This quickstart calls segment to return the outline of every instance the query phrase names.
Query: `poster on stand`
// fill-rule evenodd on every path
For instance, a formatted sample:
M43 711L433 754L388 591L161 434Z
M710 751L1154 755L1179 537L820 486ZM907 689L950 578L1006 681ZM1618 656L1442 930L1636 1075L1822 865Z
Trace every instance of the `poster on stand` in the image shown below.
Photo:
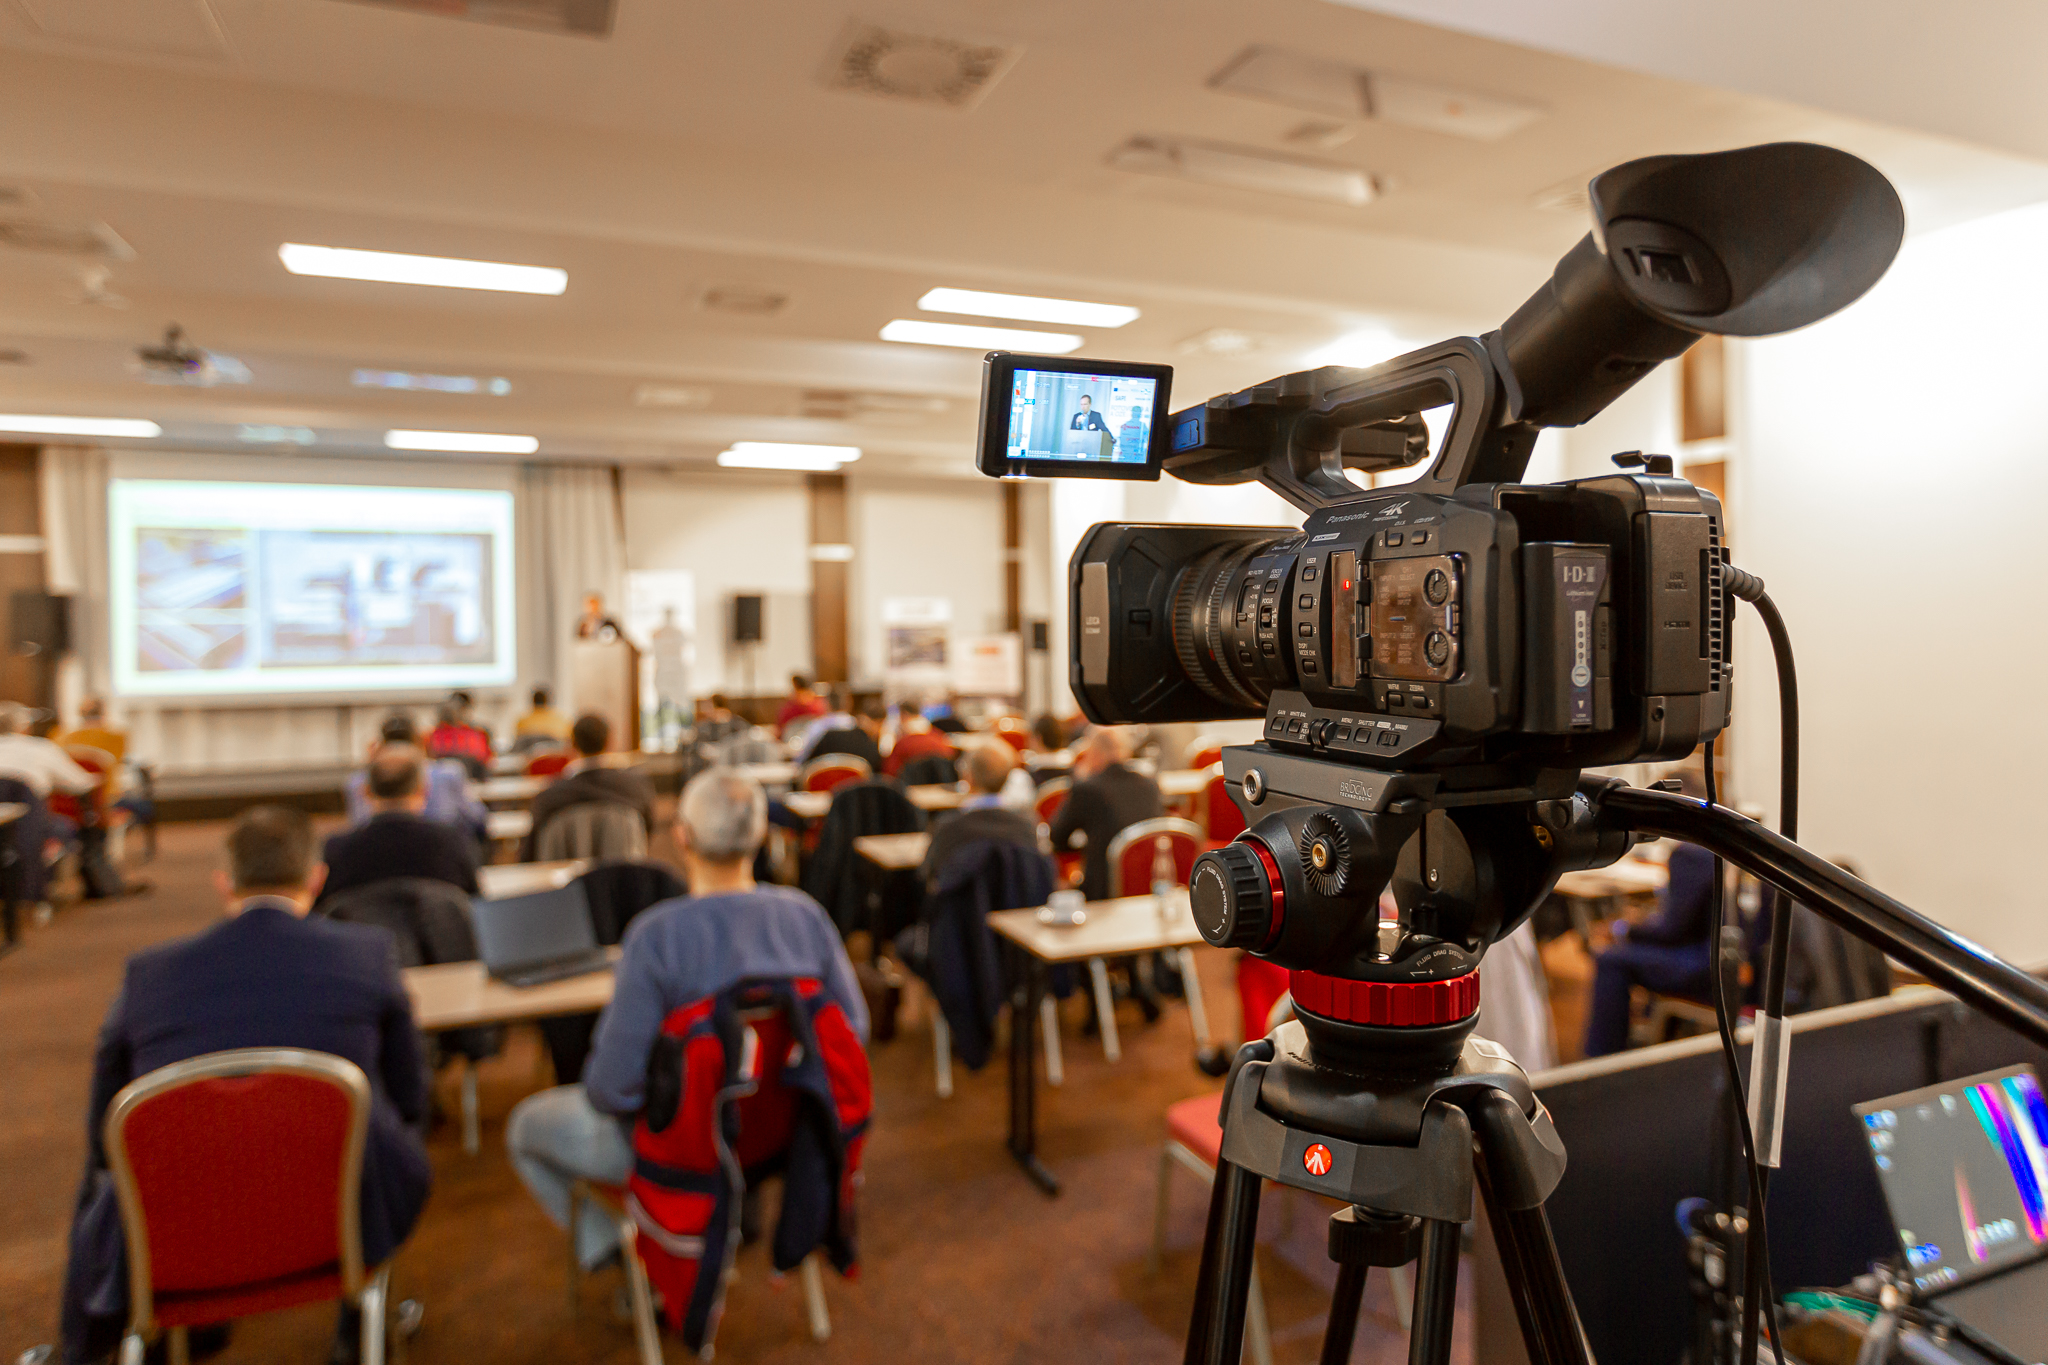
M1002 634L959 637L955 643L952 688L963 696L1017 699L1023 694L1021 637L1013 633Z
M900 597L884 599L881 606L885 651L885 689L891 702L936 700L944 695L951 686L950 642L952 611L950 599Z

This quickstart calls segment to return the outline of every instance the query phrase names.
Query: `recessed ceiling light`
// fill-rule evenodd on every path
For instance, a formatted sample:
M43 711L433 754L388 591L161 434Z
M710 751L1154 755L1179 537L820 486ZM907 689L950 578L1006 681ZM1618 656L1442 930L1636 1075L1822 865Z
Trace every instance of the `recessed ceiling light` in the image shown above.
M41 434L133 438L152 438L162 435L158 423L146 420L90 418L56 416L0 414L0 431Z
M920 310L1089 327L1120 328L1142 315L1136 307L950 288L934 288L918 300Z
M717 456L717 463L724 467L785 470L813 472L830 472L859 459L862 451L860 447L766 442L737 442Z
M1084 338L1072 334L898 319L888 323L880 332L881 340L982 350L1008 350L1044 354L1065 354L1080 349Z
M713 396L712 390L704 387L681 385L642 384L635 389L633 399L636 405L655 407L698 407L709 403Z
M237 431L238 440L254 444L274 444L313 445L317 439L315 431L308 427L265 424L240 424Z
M538 448L538 438L524 435L411 430L390 430L385 433L384 444L391 449L476 453L533 454Z
M475 376L387 371L359 368L352 372L352 384L359 387L374 387L399 390L444 392L466 394L483 392L499 397L511 393L512 383L503 377L481 378Z
M298 275L559 296L566 290L567 271L556 268L288 243L279 246L279 256L288 271Z
M1311 199L1352 207L1367 205L1377 196L1377 186L1369 172L1355 167L1298 159L1254 149L1175 138L1133 137L1109 154L1109 164L1119 169L1170 176L1237 189Z
M1341 336L1310 354L1305 361L1309 367L1336 366L1367 368L1394 358L1414 348L1416 344L1382 327L1366 327Z

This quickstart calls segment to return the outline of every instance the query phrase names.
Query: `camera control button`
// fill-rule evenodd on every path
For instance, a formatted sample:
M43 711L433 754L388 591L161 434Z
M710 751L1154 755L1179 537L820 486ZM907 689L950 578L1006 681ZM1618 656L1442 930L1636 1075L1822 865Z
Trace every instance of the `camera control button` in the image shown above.
M1391 707L1401 707L1405 705L1405 694L1391 691L1386 694L1386 704Z
M1305 610L1312 610L1315 605L1315 599L1313 595L1308 593L1303 593L1298 597L1297 604L1298 609Z
M1404 536L1402 532L1396 531L1389 531L1384 534L1384 543L1390 547L1401 547L1404 542Z
M1428 544L1430 532L1425 529L1418 529L1409 534L1409 543L1416 546Z
M1410 700L1412 706L1418 709L1428 709L1432 704L1430 698L1425 695L1411 695Z
M1314 634L1314 627L1312 623L1303 622L1298 625L1298 635L1302 637L1312 637Z
M1382 747L1396 747L1400 744L1401 732L1394 730L1385 730L1378 733L1377 744Z
M1312 657L1303 656L1299 661L1300 670L1305 674L1313 675L1317 673L1319 669L1318 659Z
M1431 604L1441 605L1447 601L1451 593L1451 583L1448 575L1442 569L1433 569L1425 576L1423 587L1425 597Z
M1448 661L1451 653L1451 646L1448 637L1439 631L1433 631L1426 638L1424 644L1424 654L1427 661L1434 667L1440 667Z
M1317 569L1312 565L1303 568L1300 579L1304 582L1312 582L1316 580L1317 574Z
M1275 656L1277 651L1275 642L1269 639L1261 642L1261 651L1264 656L1269 657Z

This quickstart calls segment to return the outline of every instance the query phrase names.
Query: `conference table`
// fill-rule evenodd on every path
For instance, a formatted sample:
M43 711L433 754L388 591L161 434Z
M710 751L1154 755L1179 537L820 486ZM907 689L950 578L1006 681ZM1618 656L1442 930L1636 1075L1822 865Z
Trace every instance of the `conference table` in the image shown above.
M488 811L486 827L487 838L493 843L507 843L523 840L532 831L533 819L531 809L518 808Z
M764 787L788 787L795 781L799 766L793 762L759 762L735 765L735 770L742 775L750 778Z
M476 799L487 806L509 806L529 803L551 782L551 778L521 775L493 777L483 782L474 784L472 790Z
M427 1033L459 1028L526 1022L560 1015L600 1012L610 1003L614 989L614 974L606 969L530 987L516 987L490 977L480 960L405 968L403 976L419 1027ZM613 947L609 955L615 963L620 951Z
M1192 947L1203 942L1191 913L1184 887L1167 898L1165 915L1150 894L1084 903L1085 922L1072 926L1043 923L1038 908L992 912L986 919L991 930L1016 947L1025 966L1012 993L1009 1034L1009 1151L1028 1177L1049 1196L1060 1194L1060 1181L1037 1155L1037 1034L1049 967L1085 961L1090 965L1106 1046L1114 1027L1104 959L1160 952L1174 953L1180 966L1195 1041L1204 1047L1211 1041Z
M1214 768L1164 770L1158 773L1155 779L1164 798L1170 801L1190 798L1200 793L1207 785L1216 772Z
M919 785L905 788L905 794L914 806L928 814L955 809L965 800L966 793L957 787L942 785ZM806 821L822 819L829 810L833 793L829 792L793 791L776 798L793 814Z

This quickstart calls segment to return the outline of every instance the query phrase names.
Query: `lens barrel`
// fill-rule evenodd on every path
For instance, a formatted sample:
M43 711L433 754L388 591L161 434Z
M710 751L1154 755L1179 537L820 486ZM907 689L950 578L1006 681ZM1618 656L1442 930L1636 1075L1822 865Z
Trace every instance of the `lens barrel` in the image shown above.
M1209 697L1228 706L1263 710L1277 680L1257 662L1262 658L1258 633L1262 611L1285 617L1285 600L1278 597L1266 601L1246 571L1281 538L1273 540L1220 545L1200 556L1183 571L1174 589L1171 626L1176 653L1184 674ZM1273 661L1284 671L1283 684L1292 683L1291 656L1282 650Z

